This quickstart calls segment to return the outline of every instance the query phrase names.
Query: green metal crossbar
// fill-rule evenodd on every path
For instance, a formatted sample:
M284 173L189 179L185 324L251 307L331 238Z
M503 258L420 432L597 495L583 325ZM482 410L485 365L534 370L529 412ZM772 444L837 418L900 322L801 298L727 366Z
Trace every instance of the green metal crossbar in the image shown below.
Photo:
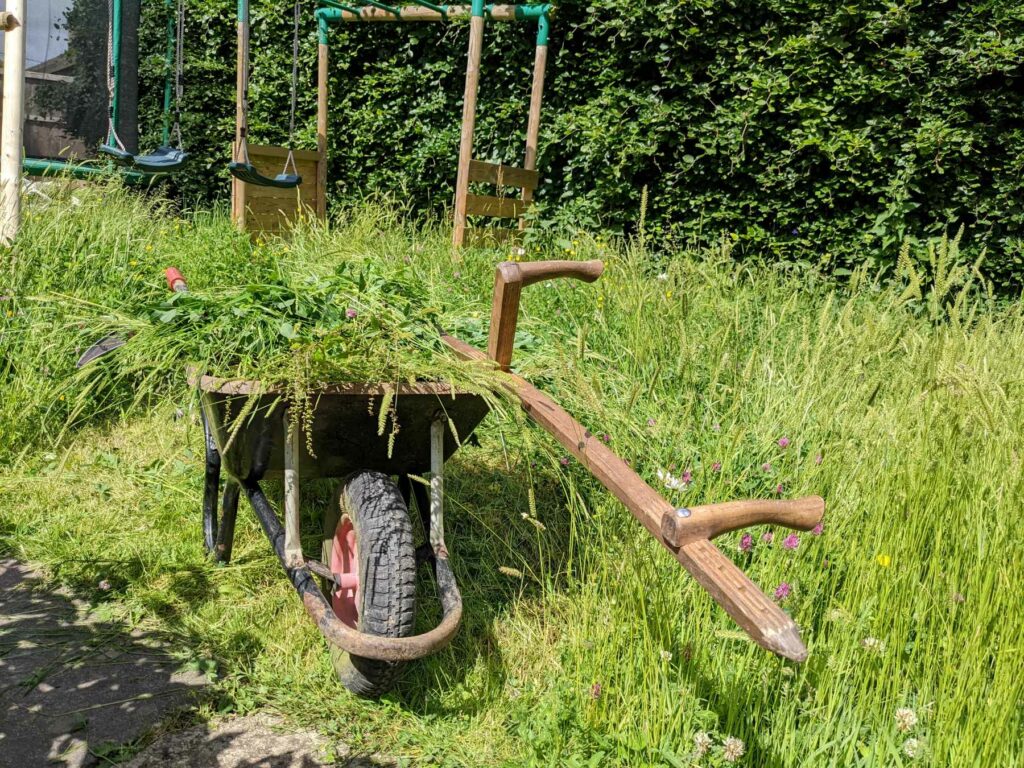
M548 25L553 5L548 3L513 5L516 21L537 21ZM341 15L330 13L332 9L358 14L362 10L335 0L317 0L320 8L315 14L317 18L328 24L335 24L342 21ZM363 7L372 6L396 15L400 14L402 7L387 4L378 0L357 0ZM411 0L411 4L430 9L446 16L452 6L436 4L427 0ZM492 3L486 5L478 0L471 0L471 15L481 14L488 16L496 5Z
M369 5L380 9L390 13L398 17L400 16L400 8L383 3L378 0L359 0L364 6Z
M414 4L433 10L447 16L448 10L448 5L438 5L426 0L412 0Z
M118 176L127 182L138 183L153 177L151 175L115 167L111 163L100 166L36 158L24 158L23 163L23 171L30 176L55 177L64 177L83 180Z
M357 14L361 13L361 9L353 6L347 5L336 0L320 0L321 5L331 8L346 11ZM318 20L321 18L318 13L317 15Z

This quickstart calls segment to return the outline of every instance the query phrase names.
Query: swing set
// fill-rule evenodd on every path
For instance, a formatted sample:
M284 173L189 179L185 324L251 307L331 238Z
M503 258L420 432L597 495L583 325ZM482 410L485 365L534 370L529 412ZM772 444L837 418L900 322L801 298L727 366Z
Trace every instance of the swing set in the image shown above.
M469 216L518 218L523 229L524 217L540 180L536 168L538 139L551 17L556 9L551 4L495 5L473 0L471 5L439 5L427 0L414 0L408 5L391 5L380 0L351 0L351 4L332 0L321 0L314 14L318 33L317 152L300 153L310 173L300 173L299 151L294 149L301 11L301 0L295 1L289 137L288 147L254 147L249 145L249 0L238 0L238 67L235 146L229 169L235 179L232 192L232 214L239 227L255 231L280 228L281 219L293 219L311 208L319 216L325 216L327 136L329 121L329 50L331 29L347 22L439 22L469 18L469 42L454 207L453 246L462 247L467 237ZM537 24L535 58L522 168L473 159L473 146L485 21L502 22L533 22ZM472 182L520 189L518 198L469 193ZM274 176L269 162L284 157L284 167ZM256 212L253 205L263 197L273 202ZM294 190L284 194L276 190Z

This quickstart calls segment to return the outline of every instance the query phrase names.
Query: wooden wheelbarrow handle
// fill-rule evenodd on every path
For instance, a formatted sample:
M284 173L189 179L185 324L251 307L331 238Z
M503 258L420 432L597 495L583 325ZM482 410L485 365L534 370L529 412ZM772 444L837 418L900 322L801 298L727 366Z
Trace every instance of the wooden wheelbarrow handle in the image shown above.
M516 262L503 262L496 268L494 296L488 345L488 356L497 362L502 370L509 370L511 361L518 316L521 291L523 287L548 279L567 277L589 282L597 280L603 272L604 264L598 260L581 262L565 261L547 261L520 263Z
M791 502L758 500L692 507L682 515L627 464L555 402L522 377L508 373L508 386L518 397L524 410L603 484L687 570L760 646L796 662L806 659L807 651L795 622L710 541L712 537L743 526L767 522L803 529L813 528L822 518L825 503L818 496ZM449 335L442 338L463 359L496 363L508 371L516 319L507 315L513 307L518 310L519 291L528 279L523 277L523 266L531 275L530 265L506 263L498 266L488 355ZM602 271L592 263L546 262L533 273L539 277L571 276L594 280Z
M678 547L697 539L711 539L728 532L758 524L772 524L805 531L813 529L822 519L825 506L824 499L818 495L792 500L745 500L678 508L671 514L663 516L661 524L661 535L669 544Z

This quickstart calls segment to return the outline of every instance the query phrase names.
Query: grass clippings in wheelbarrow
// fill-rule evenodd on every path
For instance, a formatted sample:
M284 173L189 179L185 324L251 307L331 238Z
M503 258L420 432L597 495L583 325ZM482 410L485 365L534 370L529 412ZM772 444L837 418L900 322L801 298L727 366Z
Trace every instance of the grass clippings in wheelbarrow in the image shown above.
M206 288L202 290L171 293L129 309L92 311L78 323L85 345L112 336L125 340L125 344L81 372L95 382L130 381L138 402L174 378L184 380L187 368L224 379L258 380L263 391L279 390L294 408L295 418L307 419L311 413L310 394L324 385L351 382L410 383L420 381L442 382L457 390L481 394L500 410L499 372L458 359L440 339L442 308L426 304L426 291L407 266L367 259L346 259L327 274L290 273L283 269L259 282ZM78 389L83 395L94 387Z

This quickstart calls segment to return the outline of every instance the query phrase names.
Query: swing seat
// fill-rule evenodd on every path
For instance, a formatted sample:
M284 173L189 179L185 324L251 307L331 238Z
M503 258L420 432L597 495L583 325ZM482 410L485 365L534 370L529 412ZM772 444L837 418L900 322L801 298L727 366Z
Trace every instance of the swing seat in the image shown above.
M124 166L131 166L134 160L134 156L128 152L115 145L109 144L103 144L98 149L99 153L110 157L116 164Z
M236 178L245 183L259 186L283 189L294 189L302 183L302 176L296 173L281 173L274 177L262 175L251 163L234 161L228 164L229 172Z
M180 169L186 162L188 158L188 153L180 149L167 146L161 146L149 154L137 155L133 158L134 165L141 170L152 173L171 172Z

